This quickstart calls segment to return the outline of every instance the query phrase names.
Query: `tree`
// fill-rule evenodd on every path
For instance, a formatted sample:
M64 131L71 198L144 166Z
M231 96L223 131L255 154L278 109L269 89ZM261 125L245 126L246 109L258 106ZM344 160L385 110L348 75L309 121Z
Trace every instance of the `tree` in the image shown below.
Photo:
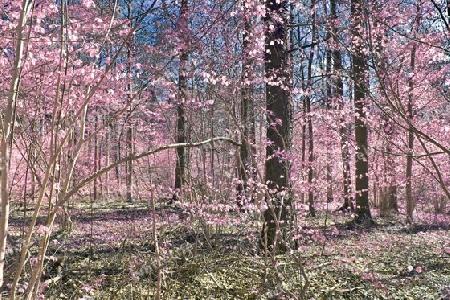
M337 109L341 111L344 109L344 86L342 77L343 75L342 59L337 25L338 21L336 0L330 0L331 20L331 28L333 41L332 60L334 97L337 102ZM340 210L346 210L353 207L352 201L351 190L352 186L350 168L350 153L348 136L344 114L340 113L338 129L339 131L341 154L342 159L343 191L343 204Z
M312 119L311 112L311 95L307 94L305 98L305 111L308 135L308 185L309 189L308 194L309 212L310 216L315 217L316 213L315 205L314 201L313 184L313 180L314 174L313 170L314 156L314 140ZM315 1L313 0L310 8L312 12L311 21L311 46L309 52L309 56L307 70L307 78L304 90L307 91L312 88L312 68L314 59L314 55L316 39L316 12Z
M239 206L244 206L246 201L253 201L253 191L249 191L249 183L250 179L256 179L254 161L255 150L254 146L255 140L255 129L254 102L252 96L251 77L252 79L252 61L249 54L250 48L251 13L249 8L250 4L248 0L243 0L243 20L242 49L242 60L241 89L241 103L240 107L241 127L240 131L241 137L241 145L238 163L238 176L239 182L237 185L237 200ZM248 200L248 195L251 195Z
M414 145L414 136L415 134L413 125L414 115L413 107L414 103L414 91L415 87L414 80L415 64L417 47L415 43L414 43L411 50L410 57L410 74L408 80L408 98L406 112L409 122L408 129L406 166L406 184L405 188L406 192L406 214L407 222L413 224L413 215L415 207L415 202L412 195L412 173ZM417 13L414 25L415 29L416 33L420 22L420 4L417 8Z
M368 133L366 121L366 114L365 99L367 90L366 81L366 69L367 69L364 45L364 18L363 1L359 0L351 0L351 23L352 51L351 55L352 61L352 69L351 71L354 84L355 127L355 194L356 212L357 214L356 221L361 222L372 219L369 205L368 190L369 186L368 171Z
M181 0L179 28L180 46L179 71L178 83L179 91L179 97L177 105L177 116L176 139L177 143L186 143L186 126L185 103L187 84L187 78L188 48L189 42L187 37L188 33L188 0ZM186 149L182 147L176 149L175 181L175 187L174 200L176 200L181 190L185 174L186 160Z
M266 134L267 140L265 170L265 181L267 185L267 190L265 199L267 208L264 212L264 222L261 237L261 244L268 249L282 251L287 248L283 244L283 234L286 228L288 219L288 208L291 202L290 187L290 172L289 152L291 145L291 116L292 112L290 94L290 81L287 63L288 57L286 47L287 36L285 26L287 15L287 1L266 0L265 5L266 14L265 19L266 36L265 45L265 62L266 82L265 86L266 92L267 126Z
M8 231L10 198L9 191L9 175L11 148L13 140L15 116L16 110L15 108L19 93L20 82L23 64L24 40L26 24L31 10L34 4L33 1L23 0L20 9L19 19L16 26L15 39L16 37L16 46L14 50L14 62L12 66L10 86L9 88L7 105L2 112L2 128L0 146L0 190L1 206L0 229L0 288L3 288L4 279L5 255Z

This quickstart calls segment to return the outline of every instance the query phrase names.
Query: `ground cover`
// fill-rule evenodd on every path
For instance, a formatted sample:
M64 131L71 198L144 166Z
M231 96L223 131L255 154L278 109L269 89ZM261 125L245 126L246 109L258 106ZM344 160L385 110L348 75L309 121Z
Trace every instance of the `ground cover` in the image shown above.
M264 254L256 246L259 224L255 218L251 227L223 226L211 228L216 233L208 237L205 233L205 228L194 218L189 220L180 209L174 206L161 205L158 209L158 257L152 228L153 220L150 207L145 203L91 206L81 205L71 209L73 226L72 232L56 230L52 240L43 278L42 289L46 299L154 299L159 276L161 287L161 299L298 299L302 294L307 299L450 299L450 240L448 216L428 216L424 214L414 227L404 224L399 217L383 218L375 217L376 225L370 228L361 228L350 226L351 215L329 211L320 213L317 218L303 218L298 221L302 229L297 235L298 247L287 254ZM13 228L17 234L20 227L12 218ZM25 290L27 282L21 282Z

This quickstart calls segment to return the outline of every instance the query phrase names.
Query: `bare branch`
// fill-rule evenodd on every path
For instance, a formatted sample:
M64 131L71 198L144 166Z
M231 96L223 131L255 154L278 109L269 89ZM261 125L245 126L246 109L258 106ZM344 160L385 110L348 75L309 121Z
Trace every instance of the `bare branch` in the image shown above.
M186 148L191 148L203 146L214 142L221 141L230 143L240 148L241 144L237 142L230 138L224 137L215 137L200 142L192 143L175 143L166 145L137 154L132 154L114 162L92 174L81 181L75 186L67 192L62 191L59 199L60 199L55 207L59 207L61 205L76 193L87 184L115 167L129 161L134 161L168 149L174 149L183 147Z

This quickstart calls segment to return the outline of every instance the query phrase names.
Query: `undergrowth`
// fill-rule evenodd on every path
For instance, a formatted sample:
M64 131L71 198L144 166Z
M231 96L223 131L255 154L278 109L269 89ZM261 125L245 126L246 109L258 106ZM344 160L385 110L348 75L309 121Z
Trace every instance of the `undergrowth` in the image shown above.
M64 235L60 232L54 235L56 241L49 252L62 259L47 262L43 281L48 280L44 292L46 299L155 299L158 274L161 278L162 299L298 299L304 290L306 299L450 299L450 243L449 226L418 223L414 229L394 219L375 218L376 225L368 229L350 227L346 225L350 216L336 215L322 215L314 219L301 219L301 229L297 237L297 248L285 254L275 255L265 255L255 247L258 231L251 227L243 228L236 226L222 227L209 237L202 232L203 227L194 222L185 226L180 225L164 226L159 229L158 242L161 249L159 273L154 240L150 231L152 219L145 207L118 207L105 211L97 211L89 216L81 208L73 218L75 232ZM307 277L301 275L299 262L305 270ZM112 219L103 218L107 212Z

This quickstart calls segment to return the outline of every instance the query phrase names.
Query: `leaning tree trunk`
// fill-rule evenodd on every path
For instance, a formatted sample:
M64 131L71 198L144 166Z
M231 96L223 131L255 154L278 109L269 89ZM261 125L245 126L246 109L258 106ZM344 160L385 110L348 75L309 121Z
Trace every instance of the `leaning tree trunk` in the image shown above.
M289 174L290 167L289 160L284 156L288 154L291 143L291 127L292 111L290 101L290 86L288 66L288 55L285 44L287 37L284 25L287 14L287 0L266 0L265 4L266 14L265 24L266 28L265 53L266 89L267 129L267 138L270 142L266 148L265 179L267 190L265 200L268 208L264 212L264 222L260 242L263 247L276 251L285 251L286 247L283 241L283 236L286 232L288 217L287 207L289 207L291 201L290 197Z
M368 132L366 124L365 99L367 87L365 82L366 62L364 52L364 29L362 0L351 0L351 24L352 46L352 75L354 82L355 127L355 141L356 145L355 156L355 195L356 211L357 215L356 220L358 223L367 221L372 219L369 206L368 189L369 185L368 172Z

